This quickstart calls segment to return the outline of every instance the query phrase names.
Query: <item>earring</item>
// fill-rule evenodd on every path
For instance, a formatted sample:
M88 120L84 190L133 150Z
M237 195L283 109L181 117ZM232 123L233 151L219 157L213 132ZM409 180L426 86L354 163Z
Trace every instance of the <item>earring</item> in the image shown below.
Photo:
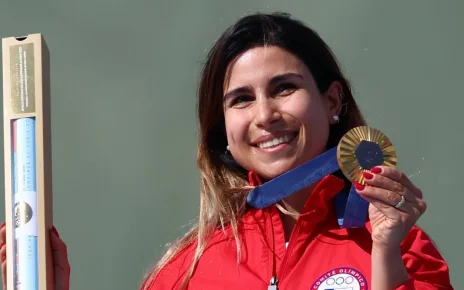
M226 147L227 152L228 151L230 151L230 146L228 144Z
M338 115L335 115L332 117L335 122L338 123L339 122L339 118Z

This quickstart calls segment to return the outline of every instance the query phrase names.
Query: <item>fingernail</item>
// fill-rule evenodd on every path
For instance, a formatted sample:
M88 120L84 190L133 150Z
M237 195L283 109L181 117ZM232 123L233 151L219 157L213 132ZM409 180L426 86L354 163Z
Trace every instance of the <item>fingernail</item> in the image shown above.
M6 222L2 222L0 228L3 228L6 224Z
M60 236L57 230L53 225L51 229L53 233L56 233L54 234L58 237L60 237Z
M378 167L374 167L369 170L373 173L377 174L382 172L382 168Z
M357 183L354 184L356 189L361 191L362 190L366 187L365 186Z
M0 249L4 247L3 246L6 244L4 243L0 243Z
M368 180L373 179L374 176L372 176L374 175L368 172L363 172L363 177Z

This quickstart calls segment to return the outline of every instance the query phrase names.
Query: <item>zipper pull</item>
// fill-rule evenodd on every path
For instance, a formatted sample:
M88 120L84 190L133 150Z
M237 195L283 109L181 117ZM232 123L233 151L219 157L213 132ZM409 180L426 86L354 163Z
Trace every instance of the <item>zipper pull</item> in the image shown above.
M270 285L268 286L268 290L278 290L277 284L278 282L277 278L275 277L276 276L272 277L270 281Z

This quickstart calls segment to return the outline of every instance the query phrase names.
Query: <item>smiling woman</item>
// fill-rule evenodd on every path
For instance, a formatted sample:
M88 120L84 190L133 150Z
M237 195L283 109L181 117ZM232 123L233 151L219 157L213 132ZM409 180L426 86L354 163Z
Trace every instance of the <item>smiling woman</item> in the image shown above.
M339 172L329 174L315 184L264 208L253 208L252 203L247 204L247 196L250 190L324 154L339 143L341 137L351 129L365 124L351 92L350 86L340 69L331 51L317 33L300 22L282 14L256 14L240 19L223 33L210 51L202 74L198 96L198 115L200 126L200 138L197 161L201 177L199 222L183 238L173 244L156 266L148 272L141 286L142 290L195 289L304 289L403 290L422 289L426 290L452 289L448 266L425 232L414 224L427 209L421 191L401 172L393 168L380 166L364 172L365 186L355 185L359 195L369 202L369 218L363 227L347 229L338 225L334 200L343 189L351 187L351 182ZM57 269L67 264L66 248L59 237L55 237L54 263ZM57 271L55 277L60 290L69 288L69 273Z
M330 49L316 33L302 23L283 14L257 14L241 18L221 35L209 53L200 82L198 105L200 132L198 163L201 174L201 205L198 225L171 247L164 257L145 279L142 289L301 289L332 289L336 283L340 289L451 289L447 265L426 234L414 224L426 209L421 191L396 169L377 167L364 174L367 186L356 185L359 194L370 202L369 219L363 228L351 229L339 228L334 208L334 197L344 188L352 184L338 172L328 175L316 184L263 209L254 208L246 202L248 193L251 189L319 156L339 143L341 137L352 128L365 124L354 99L349 85Z
M254 171L265 180L275 177L311 159L325 151L331 123L335 124L336 120L331 117L340 115L342 102L340 96L342 92L342 85L337 81L333 82L325 94L321 94L310 71L296 56L277 46L272 45L253 48L238 56L235 61L230 64L230 77L227 82L224 106L225 124L230 150L236 161L245 169Z

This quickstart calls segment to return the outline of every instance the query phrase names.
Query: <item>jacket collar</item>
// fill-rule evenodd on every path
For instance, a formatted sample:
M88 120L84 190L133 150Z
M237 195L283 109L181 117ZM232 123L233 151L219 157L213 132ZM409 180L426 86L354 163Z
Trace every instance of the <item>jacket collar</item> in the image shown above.
M250 186L258 186L262 184L261 178L260 178L258 174L253 171L249 171L248 174L248 181Z

